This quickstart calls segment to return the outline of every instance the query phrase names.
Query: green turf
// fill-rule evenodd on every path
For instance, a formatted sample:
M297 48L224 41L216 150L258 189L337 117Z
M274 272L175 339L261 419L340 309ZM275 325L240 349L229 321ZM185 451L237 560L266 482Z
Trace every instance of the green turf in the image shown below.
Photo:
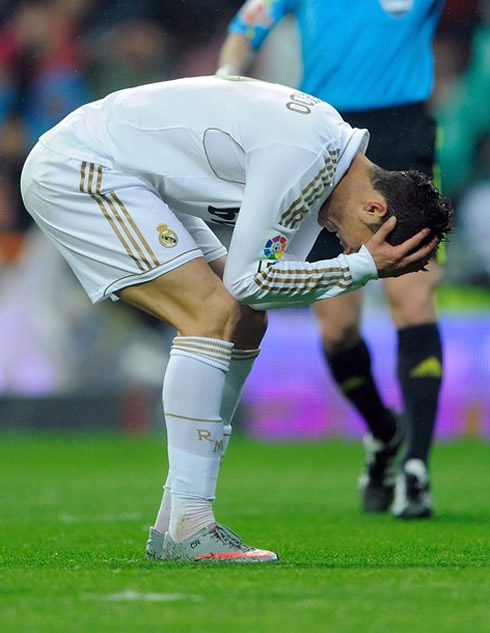
M488 287L466 285L457 285L442 283L437 290L437 302L439 309L452 313L458 312L466 314L470 313L486 312L490 307L490 291Z
M358 443L327 442L312 444L265 445L234 436L222 473L215 514L254 545L275 548L281 555L280 563L269 565L233 566L149 563L142 556L148 528L158 506L165 469L165 451L162 437L130 438L99 436L32 437L17 438L0 436L0 632L5 633L237 633L413 633L481 633L490 631L490 444L470 441L437 445L433 459L433 478L438 514L432 521L402 522L387 516L360 516L357 505L356 482L362 453Z

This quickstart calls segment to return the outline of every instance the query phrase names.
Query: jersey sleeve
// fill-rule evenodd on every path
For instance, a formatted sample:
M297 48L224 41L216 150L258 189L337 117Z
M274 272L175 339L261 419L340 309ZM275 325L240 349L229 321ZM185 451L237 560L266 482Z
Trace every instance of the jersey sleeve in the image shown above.
M378 277L375 263L365 246L357 253L312 263L304 261L316 238L320 229L316 219L320 208L332 189L339 152L326 146L318 156L308 150L277 145L252 151L248 157L247 178L243 201L230 245L224 276L225 286L239 301L259 309L266 309L306 304L353 290Z
M232 20L228 29L228 33L234 33L243 35L249 39L251 47L256 50L259 49L269 33L280 21L283 17L293 9L294 0L248 0L241 8Z

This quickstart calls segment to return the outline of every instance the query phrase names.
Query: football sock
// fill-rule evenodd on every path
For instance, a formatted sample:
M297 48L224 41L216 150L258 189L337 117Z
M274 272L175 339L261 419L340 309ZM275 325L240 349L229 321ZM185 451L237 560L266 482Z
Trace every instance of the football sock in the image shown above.
M370 353L365 342L362 338L355 346L332 355L325 352L326 359L334 379L344 395L363 417L371 434L376 438L384 442L390 441L396 430L396 423L390 411L386 409L382 401L372 375Z
M165 534L168 530L170 521L171 499L171 486L170 475L168 475L163 490L164 490L162 500L154 525L155 529L162 534Z
M223 430L223 448L220 461L222 462L229 442L232 430L232 421L241 397L246 380L260 351L259 349L247 350L241 350L233 349L228 373L226 375L221 410L221 416L224 425ZM160 533L164 534L169 528L171 504L171 487L170 476L168 476L165 484L163 497L159 511L154 526Z
M163 389L163 397L167 434L169 469L168 480L171 484L171 503L168 532L175 541L183 540L214 520L212 504L215 497L217 480L223 448L223 422L220 412L226 374L229 368L233 344L222 340L202 337L178 337L174 338L166 371Z
M406 450L404 461L411 459L419 459L427 463L432 443L437 412L438 400L442 379L443 366L442 361L442 345L438 326L434 323L420 325L405 328L398 330L398 378L400 383L405 406L406 422Z
M225 380L224 391L221 409L221 415L224 425L223 449L222 460L229 444L232 429L232 421L241 398L246 380L252 369L254 363L261 350L259 349L243 350L234 348L232 352L230 366Z

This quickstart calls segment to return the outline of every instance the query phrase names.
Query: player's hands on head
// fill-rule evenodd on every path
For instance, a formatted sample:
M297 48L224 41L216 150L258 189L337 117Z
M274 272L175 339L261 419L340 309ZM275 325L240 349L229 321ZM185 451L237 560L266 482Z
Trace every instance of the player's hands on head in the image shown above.
M418 247L431 231L427 228L422 230L412 237L397 246L393 246L386 241L389 234L394 228L396 224L396 218L392 215L365 245L374 259L380 278L400 276L404 274L424 270L434 253L438 245L438 240L435 238L425 245Z

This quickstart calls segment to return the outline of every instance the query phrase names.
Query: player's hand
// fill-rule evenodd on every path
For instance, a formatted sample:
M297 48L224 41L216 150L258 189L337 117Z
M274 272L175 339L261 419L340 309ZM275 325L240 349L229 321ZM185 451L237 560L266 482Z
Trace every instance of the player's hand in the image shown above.
M438 246L438 240L435 238L426 245L417 248L430 232L430 229L423 229L415 235L399 245L393 246L386 241L389 234L394 228L396 224L396 219L393 215L382 226L365 245L374 259L380 278L400 276L404 274L424 270Z

